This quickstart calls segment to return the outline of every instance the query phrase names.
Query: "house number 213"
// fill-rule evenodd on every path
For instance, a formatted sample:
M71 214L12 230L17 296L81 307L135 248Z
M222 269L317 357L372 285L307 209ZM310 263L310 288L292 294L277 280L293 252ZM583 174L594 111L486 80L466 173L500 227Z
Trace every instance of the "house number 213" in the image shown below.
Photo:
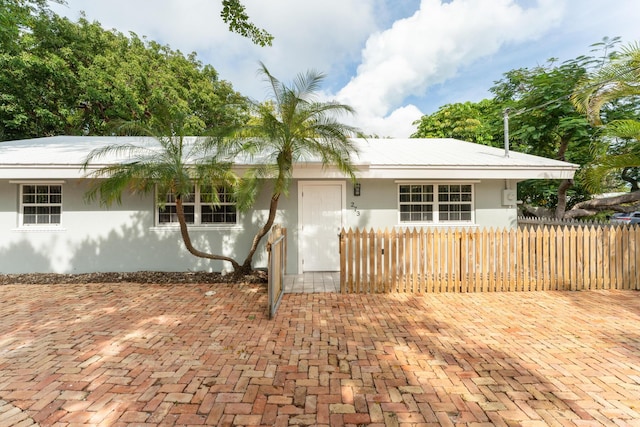
M360 212L354 202L353 203L352 201L350 206L354 211L356 215L356 216L360 216Z

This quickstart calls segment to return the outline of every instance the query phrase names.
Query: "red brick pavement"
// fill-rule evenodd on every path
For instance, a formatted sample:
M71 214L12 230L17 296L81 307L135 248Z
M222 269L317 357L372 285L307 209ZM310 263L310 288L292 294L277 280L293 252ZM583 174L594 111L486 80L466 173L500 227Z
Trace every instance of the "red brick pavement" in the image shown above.
M371 426L439 425L500 426L640 425L640 293L627 291L499 293L495 294L385 295L286 294L275 320L266 318L266 291L258 285L175 285L102 284L53 286L0 286L0 426L55 425L164 426L177 425L278 426L296 425Z

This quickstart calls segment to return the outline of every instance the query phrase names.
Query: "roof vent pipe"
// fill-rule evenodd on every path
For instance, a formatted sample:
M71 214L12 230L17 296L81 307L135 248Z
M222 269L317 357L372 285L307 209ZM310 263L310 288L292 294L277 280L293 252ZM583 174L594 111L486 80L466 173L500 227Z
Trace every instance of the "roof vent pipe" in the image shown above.
M505 155L504 153L505 158L509 158L509 113L510 109L509 108L505 108L503 112L504 124L504 145Z

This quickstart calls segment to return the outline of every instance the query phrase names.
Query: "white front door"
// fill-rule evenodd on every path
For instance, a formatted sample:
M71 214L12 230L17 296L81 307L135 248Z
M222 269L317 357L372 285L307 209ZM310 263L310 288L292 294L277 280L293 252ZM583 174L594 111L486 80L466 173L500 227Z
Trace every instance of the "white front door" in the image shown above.
M299 254L301 271L339 271L339 234L342 227L342 214L345 201L345 182L322 182L300 181L299 186L299 207L300 245Z

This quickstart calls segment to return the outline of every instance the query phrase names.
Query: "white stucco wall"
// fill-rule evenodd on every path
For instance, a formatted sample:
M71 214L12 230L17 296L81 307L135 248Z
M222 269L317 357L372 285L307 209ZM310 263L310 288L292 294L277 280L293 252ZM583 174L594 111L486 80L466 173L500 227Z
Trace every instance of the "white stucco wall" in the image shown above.
M361 180L361 196L357 197L353 195L353 185L348 181L347 190L347 206L345 222L347 228L368 228L405 227L399 222L398 211L398 183L393 180ZM475 220L473 224L461 224L465 227L469 226L502 228L507 227L511 228L517 226L517 211L516 206L502 206L502 190L505 188L505 180L487 180L473 183L474 191ZM515 182L506 183L512 189L516 188ZM448 227L451 225L436 225L440 227ZM440 183L452 183L452 181L443 181ZM459 223L452 226L460 226Z
M124 195L121 205L114 205L109 208L101 207L97 202L87 203L84 198L88 182L80 180L66 180L63 186L63 207L61 225L44 230L20 227L18 223L19 185L3 179L0 183L0 274L38 272L79 273L98 271L219 271L231 267L221 262L197 258L186 252L178 228L155 227L154 222L154 196ZM354 197L352 183L346 180L346 205L344 211L344 224L346 228L381 228L402 226L398 223L397 204L397 183L392 180L370 179L361 181L361 196ZM233 227L191 229L194 246L204 251L230 256L240 262L244 260L255 232L264 222L269 204L269 188L265 188L251 213L240 213L240 223ZM475 227L516 227L516 207L502 206L502 190L505 186L505 180L474 182ZM294 181L288 195L281 195L276 221L288 229L287 252L287 273L296 273L298 264L298 181ZM263 241L254 258L254 267L266 267L267 257ZM507 183L514 189L516 183Z
M68 180L63 185L63 206L60 226L45 229L18 227L19 185L4 181L0 182L0 274L38 272L79 273L97 271L219 271L230 268L228 264L194 257L185 249L178 228L154 227L154 196L124 195L121 205L114 205L108 208L102 207L96 202L87 204L83 198L87 188L86 181ZM204 251L230 256L240 262L244 260L254 234L267 212L265 207L248 214L241 214L241 223L234 227L193 229L190 234L195 247ZM266 255L262 244L254 258L256 267L266 267ZM257 206L267 206L259 199Z

